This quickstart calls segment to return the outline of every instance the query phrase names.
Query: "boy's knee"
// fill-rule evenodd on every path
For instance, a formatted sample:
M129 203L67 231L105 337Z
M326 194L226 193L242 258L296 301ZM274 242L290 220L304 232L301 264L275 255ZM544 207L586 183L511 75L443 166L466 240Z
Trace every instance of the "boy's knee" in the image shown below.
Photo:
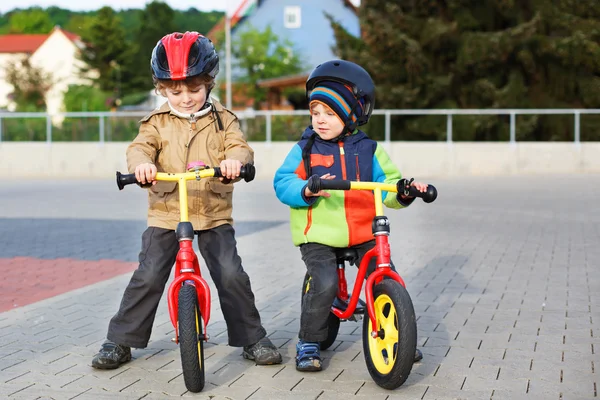
M246 274L236 269L231 268L229 269L222 269L220 276L220 281L223 288L228 289L233 288L240 285L246 285L249 280Z

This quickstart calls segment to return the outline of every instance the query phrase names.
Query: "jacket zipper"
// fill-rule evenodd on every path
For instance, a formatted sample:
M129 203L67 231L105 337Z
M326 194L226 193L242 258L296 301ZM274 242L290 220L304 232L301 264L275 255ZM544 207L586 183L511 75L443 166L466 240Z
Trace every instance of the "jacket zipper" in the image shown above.
M342 179L345 180L347 179L346 166L345 160L345 156L344 145L342 141L339 142L340 156L341 165L342 175Z
M360 172L359 161L359 157L358 153L355 153L356 167L356 181L360 182Z

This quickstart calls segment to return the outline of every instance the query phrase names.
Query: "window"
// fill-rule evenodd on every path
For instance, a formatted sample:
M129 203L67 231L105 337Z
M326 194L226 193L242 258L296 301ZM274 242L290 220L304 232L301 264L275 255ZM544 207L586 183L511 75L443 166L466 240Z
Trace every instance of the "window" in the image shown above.
M301 10L300 6L286 6L284 9L284 27L292 29L299 28L301 27Z

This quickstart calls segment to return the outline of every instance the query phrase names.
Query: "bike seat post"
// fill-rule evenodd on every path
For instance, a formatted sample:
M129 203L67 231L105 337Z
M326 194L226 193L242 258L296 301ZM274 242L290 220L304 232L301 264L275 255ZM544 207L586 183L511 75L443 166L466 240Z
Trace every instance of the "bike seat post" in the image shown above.
M338 287L338 297L342 300L347 301L348 299L347 283L345 275L345 262L344 258L339 258L338 256L337 261Z

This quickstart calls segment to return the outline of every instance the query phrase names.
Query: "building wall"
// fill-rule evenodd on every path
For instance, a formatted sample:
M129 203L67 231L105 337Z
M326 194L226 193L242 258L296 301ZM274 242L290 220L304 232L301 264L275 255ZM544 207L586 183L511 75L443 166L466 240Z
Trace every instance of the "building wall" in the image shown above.
M53 85L46 97L47 111L51 114L63 111L63 97L70 84L89 84L89 82L79 77L80 73L80 67L84 64L77 57L78 49L74 42L69 39L59 30L55 29L45 42L39 47L31 57L31 64L44 70L45 72L50 73Z
M324 11L331 15L351 34L359 37L360 29L358 19L351 9L345 6L343 0L264 0L254 13L238 24L235 28L232 35L235 41L235 35L251 26L262 31L268 26L282 39L289 39L302 54L308 71L312 70L318 64L335 58L331 48L336 44L331 23L325 18ZM286 6L299 6L301 11L301 27L291 29L284 26L284 10Z

